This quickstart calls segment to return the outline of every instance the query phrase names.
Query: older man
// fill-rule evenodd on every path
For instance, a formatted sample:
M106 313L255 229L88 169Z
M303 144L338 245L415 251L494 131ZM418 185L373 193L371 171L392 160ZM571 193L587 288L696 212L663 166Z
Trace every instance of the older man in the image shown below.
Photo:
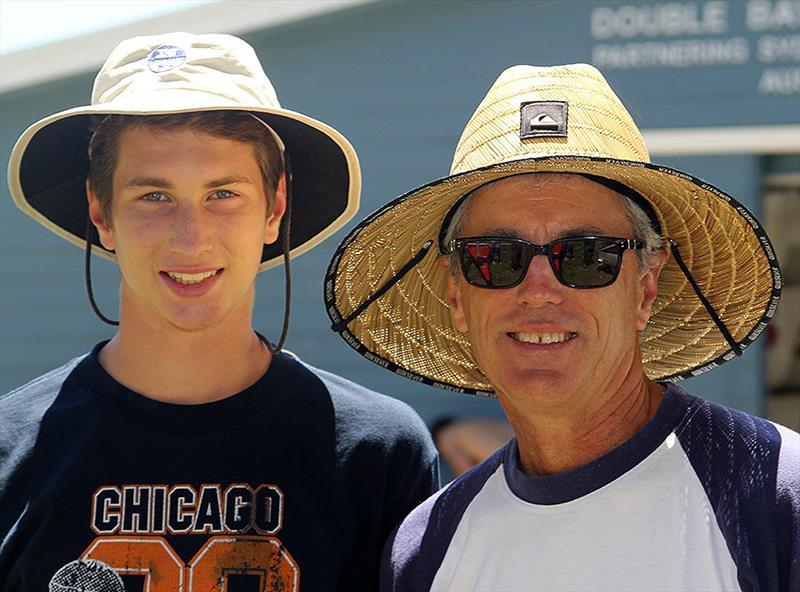
M786 428L697 398L674 384L678 379L706 371L742 353L763 330L779 299L780 275L768 238L749 212L723 192L682 172L651 164L642 138L629 114L598 71L586 64L545 68L518 66L504 71L470 120L457 148L450 176L408 193L362 222L344 241L329 269L326 291L335 330L366 357L404 376L454 391L497 396L516 436L496 453L422 504L401 523L385 550L382 584L384 590L800 590L800 437ZM438 244L440 257L426 256Z

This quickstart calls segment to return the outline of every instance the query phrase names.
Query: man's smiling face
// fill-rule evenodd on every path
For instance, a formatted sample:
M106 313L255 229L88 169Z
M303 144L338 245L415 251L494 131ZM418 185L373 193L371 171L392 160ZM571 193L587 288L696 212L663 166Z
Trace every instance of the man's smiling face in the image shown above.
M616 387L632 372L642 374L637 332L645 327L656 291L658 269L640 272L635 252L624 252L621 270L615 283L602 288L574 289L558 282L545 255L534 257L524 280L517 286L504 289L487 289L469 285L459 273L450 276L448 291L454 322L459 331L469 332L474 357L496 389L507 413L529 414L543 411L578 412L587 405L591 393ZM624 198L607 188L577 175L529 174L507 178L484 186L473 195L464 215L459 237L492 236L518 237L539 245L560 238L589 235L633 238L633 229L625 214Z
M122 277L122 321L157 326L165 324L187 331L200 330L218 325L232 314L251 314L254 279L259 266L263 245L276 241L285 202L285 187L281 182L272 212L267 213L268 203L264 183L252 145L187 129L163 130L141 125L126 129L120 136L109 219L104 221L99 203L90 189L90 213L104 247L115 250Z

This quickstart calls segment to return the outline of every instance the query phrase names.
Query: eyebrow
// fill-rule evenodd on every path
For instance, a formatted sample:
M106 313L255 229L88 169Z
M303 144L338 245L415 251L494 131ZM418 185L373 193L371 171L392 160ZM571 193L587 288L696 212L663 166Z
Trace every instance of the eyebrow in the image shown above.
M161 188L172 189L173 187L170 181L165 178L137 176L125 183L124 187L157 187ZM219 178L205 183L206 188L220 187L220 186L236 184L255 184L248 177L236 175Z
M582 227L576 227L570 228L558 233L557 238L579 237L584 236L603 236L609 234L597 227L591 226L584 226Z
M581 226L579 227L572 227L559 232L556 236L554 240L572 237L595 236L603 236L607 233L597 227L591 226ZM506 238L521 238L519 232L506 228L494 228L483 233L482 236L490 236Z

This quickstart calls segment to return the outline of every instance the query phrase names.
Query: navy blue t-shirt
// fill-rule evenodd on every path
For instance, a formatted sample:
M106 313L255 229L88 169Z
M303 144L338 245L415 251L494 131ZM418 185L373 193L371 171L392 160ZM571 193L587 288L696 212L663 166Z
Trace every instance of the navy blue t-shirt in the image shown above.
M415 506L438 488L438 466L433 445L422 421L406 404L370 391L330 373L308 367L288 353L277 354L263 377L251 387L221 401L198 405L173 405L146 398L117 383L97 362L102 342L87 356L75 360L0 399L0 589L17 592L37 591L81 581L123 581L126 592L223 589L231 592L263 590L375 590L380 551L392 528Z

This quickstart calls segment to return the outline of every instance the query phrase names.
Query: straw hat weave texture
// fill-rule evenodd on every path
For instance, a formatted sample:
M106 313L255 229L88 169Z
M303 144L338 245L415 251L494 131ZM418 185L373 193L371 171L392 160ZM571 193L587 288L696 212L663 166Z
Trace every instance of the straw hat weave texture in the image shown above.
M454 329L445 297L446 273L436 259L442 251L443 221L460 198L484 184L513 175L535 172L590 174L617 181L645 197L659 220L663 236L676 242L686 266L740 348L745 349L763 331L779 300L780 274L770 241L751 213L727 194L688 174L650 163L644 140L624 106L596 68L582 64L547 68L518 65L503 72L468 122L456 149L450 175L407 193L365 219L343 241L330 264L325 283L328 314L350 345L373 362L411 379L458 392L493 395L493 388L473 357L468 336ZM677 380L712 369L735 356L674 258L669 257L662 273L650 323L640 338L645 372L652 379ZM521 107L530 102L567 102L566 137L521 138ZM440 253L428 253L411 270L344 327L342 322L420 253L430 240Z

